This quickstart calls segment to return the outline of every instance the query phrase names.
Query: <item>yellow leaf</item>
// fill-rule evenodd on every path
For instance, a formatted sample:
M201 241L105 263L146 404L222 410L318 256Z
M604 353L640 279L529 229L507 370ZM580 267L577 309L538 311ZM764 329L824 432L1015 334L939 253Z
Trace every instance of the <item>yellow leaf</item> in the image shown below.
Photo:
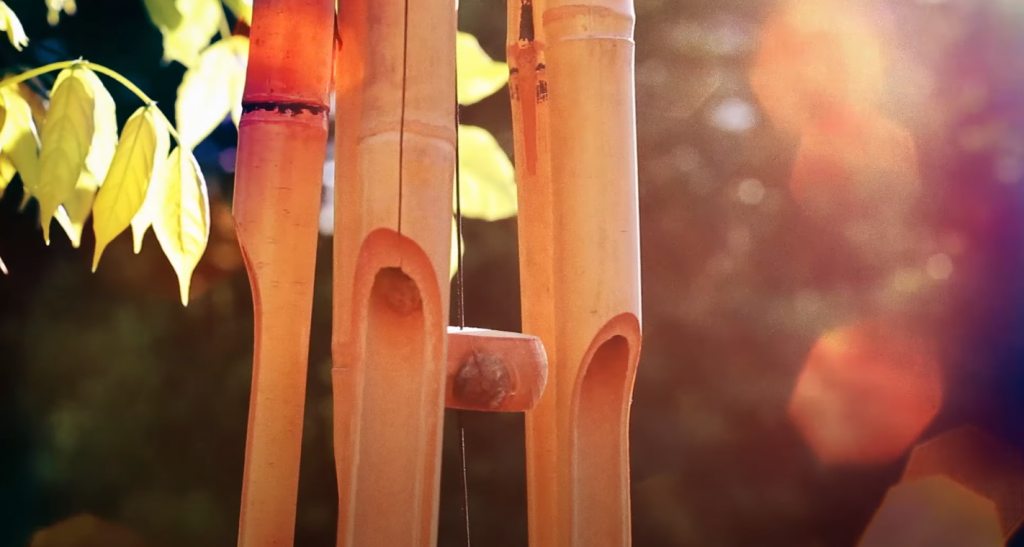
M209 135L230 113L234 119L240 118L242 93L244 85L249 46L249 38L241 36L233 36L219 41L203 51L196 66L187 71L178 90L176 105L176 121L182 145L189 149L193 148Z
M177 61L189 68L198 61L200 51L207 47L218 29L219 23L224 16L220 0L144 0L150 19L163 35L164 62Z
M5 2L0 1L0 31L5 31L11 44L20 52L28 43L28 38L20 21L16 15Z
M48 101L37 93L24 82L18 84L17 89L19 94L28 104L32 112L32 117L36 127L41 127L44 120L48 105Z
M224 2L236 17L251 26L252 6L252 0L224 0Z
M179 146L171 154L165 167L164 175L160 177L152 213L152 227L161 247L178 276L183 306L187 306L191 276L207 246L210 227L209 204L205 181L193 155Z
M115 104L110 94L94 72L88 70L84 75L85 80L90 84L94 95L94 135L85 164L85 169L92 174L97 183L101 183L105 178L117 146L117 121Z
M2 198L3 194L16 172L15 168L9 157L6 154L0 153L0 198Z
M152 224L154 212L159 211L160 205L159 200L163 199L162 192L163 179L167 174L168 169L166 167L172 159L165 157L160 163L159 168L155 169L142 205L130 222L133 238L133 249L135 254L140 254L146 232Z
M459 104L468 105L475 103L493 94L507 83L509 74L507 64L492 60L479 44L478 40L471 34L460 32L457 35L457 92Z
M48 8L47 19L49 25L54 26L58 24L61 11L73 16L76 12L76 5L75 0L46 0L47 8Z
M14 171L13 165L6 156L0 155L0 196L1 198L10 181L13 177ZM0 132L2 132L2 128L6 120L6 110L1 103L0 106ZM0 147L0 154L2 154L2 147Z
M126 123L105 179L96 199L93 209L93 226L96 238L93 271L97 268L102 252L109 243L127 228L142 206L155 170L168 154L170 138L162 117L155 106L145 106L138 109Z
M76 184L74 192L56 211L55 218L68 236L74 248L79 248L84 225L92 210L95 197L108 171L117 145L117 125L115 105L112 98L94 72L85 76L92 84L94 92L94 136L85 162L85 166Z
M22 95L11 86L5 86L0 89L0 99L6 114L5 122L0 130L0 148L11 166L20 173L27 199L29 195L38 186L40 173L39 152L40 143L31 108Z
M99 188L99 183L91 173L84 170L70 198L65 201L55 212L54 217L68 236L74 248L79 248L81 241L81 237L85 223L92 209L96 193Z
M39 182L33 195L39 203L39 211L43 227L43 239L49 244L50 221L59 206L72 199L82 174L87 171L98 181L105 175L117 140L114 100L93 72L84 67L76 66L60 72L54 84L49 113L44 121Z
M450 272L450 278L454 278L458 271L460 254L459 256L459 245L460 241L464 241L461 248L463 256L465 251L464 240L459 240L457 225L455 217L453 215L452 222L452 238L451 249Z
M459 156L461 196L461 209L464 217L494 221L514 216L517 212L517 191L514 178L514 169L506 154L491 134L484 129L477 126L459 125Z
M75 66L64 70L59 74L52 95L50 111L44 123L42 138L40 181L33 195L38 200L45 242L49 243L49 225L57 207L70 198L86 165L86 161L96 132L95 115L96 100L94 83L95 75L85 67Z

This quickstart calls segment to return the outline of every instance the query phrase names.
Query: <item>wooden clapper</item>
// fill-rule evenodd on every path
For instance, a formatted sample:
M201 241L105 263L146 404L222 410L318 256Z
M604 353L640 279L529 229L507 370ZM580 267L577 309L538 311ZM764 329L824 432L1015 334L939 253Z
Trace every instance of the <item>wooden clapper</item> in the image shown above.
M336 158L333 305L334 446L339 488L338 547L424 547L436 545L443 412L445 407L482 411L526 411L529 547L620 547L630 544L628 428L630 402L641 343L638 213L634 89L632 0L508 0L508 55L519 204L519 251L524 334L449 326L452 196L457 154L456 0L340 0L336 17L334 0L255 0L239 145L234 214L254 293L256 320L254 371L239 538L242 547L289 546L293 543L318 210L331 84L336 92ZM284 139L315 143L298 153L261 145L272 131Z

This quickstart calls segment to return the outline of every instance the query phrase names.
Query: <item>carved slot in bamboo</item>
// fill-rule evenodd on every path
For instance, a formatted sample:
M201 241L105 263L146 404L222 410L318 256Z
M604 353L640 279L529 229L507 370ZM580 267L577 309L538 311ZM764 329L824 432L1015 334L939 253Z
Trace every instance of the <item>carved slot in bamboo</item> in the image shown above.
M357 369L348 381L361 388L355 419L353 484L349 492L353 504L344 527L345 541L353 545L427 545L436 536L436 504L441 423L439 409L443 408L444 338L435 334L444 330L437 283L431 262L413 241L382 228L368 235L357 268L354 302L361 319L353 323ZM338 373L334 378L345 381Z
M335 77L337 111L333 353L334 365L335 454L339 487L338 546L398 545L427 547L436 541L442 421L445 397L452 183L455 152L455 12L452 0L395 2L355 0L339 4L338 28L341 42Z
M622 547L630 544L628 429L629 407L640 347L640 295L635 122L633 87L633 8L630 0L546 0L542 3L519 0L509 3L509 58L512 68L513 123L517 144L516 170L520 203L519 229L524 332L539 335L550 354L549 388L535 409L527 413L527 461L530 547ZM535 272L538 263L546 263L548 268ZM536 150L536 161L532 163L530 150Z
M570 428L574 433L572 456L574 463L574 545L599 546L630 545L629 456L628 452L629 406L638 355L639 325L634 315L626 313L611 320L595 338L593 347L588 350L581 367Z

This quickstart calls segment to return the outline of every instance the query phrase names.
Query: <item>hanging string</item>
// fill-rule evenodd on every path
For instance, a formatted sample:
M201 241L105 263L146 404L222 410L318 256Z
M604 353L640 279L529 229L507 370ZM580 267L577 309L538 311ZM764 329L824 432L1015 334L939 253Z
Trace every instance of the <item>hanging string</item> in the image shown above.
M404 4L403 35L403 67L400 112L399 140L398 153L398 190L399 194L397 211L398 215L397 224L397 230L400 235L402 232L402 210L403 180L404 168L403 164L404 158L404 154L406 106L407 72L408 65L409 11L409 0L405 0Z
M465 300L464 295L465 285L462 243L463 239L463 218L461 208L461 189L459 143L459 116L457 63L456 61L455 76L455 83L456 95L454 103L454 114L456 141L455 146L455 183L457 260L457 283L459 329L465 329ZM462 503L465 525L465 532L466 546L471 547L468 483L466 459L465 428L463 422L463 414L462 410L456 410L456 418L460 439L460 452L461 482L463 498Z

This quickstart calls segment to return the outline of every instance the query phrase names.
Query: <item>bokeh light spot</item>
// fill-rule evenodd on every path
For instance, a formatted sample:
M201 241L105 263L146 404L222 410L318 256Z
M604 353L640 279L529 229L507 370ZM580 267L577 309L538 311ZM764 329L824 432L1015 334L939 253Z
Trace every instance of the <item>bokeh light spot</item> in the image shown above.
M748 178L740 182L737 188L737 198L743 203L749 205L755 205L761 202L765 193L764 185L757 179Z
M951 259L946 253L938 253L928 257L925 269L928 276L935 280L945 280L949 278L953 271L953 264Z
M896 326L880 322L862 322L826 333L812 346L796 383L789 406L789 415L819 460L831 464L870 464L892 462L906 452L939 410L942 400L941 376L929 343Z
M738 133L747 131L756 125L756 113L753 105L739 98L732 97L724 100L714 107L710 114L710 123L715 127L724 131Z
M790 182L790 190L795 200L811 215L830 218L836 221L861 221L871 232L888 231L889 227L876 221L901 217L915 202L921 191L917 152L912 137L905 129L878 114L852 109L839 109L809 125L802 135Z
M935 476L910 482L902 483L890 489L856 547L1003 547L1003 543L994 503L945 477Z
M750 77L752 90L766 112L780 127L796 130L838 102L869 108L876 102L882 84L883 68L881 46L874 30L865 18L853 8L854 3L831 0L796 0L788 3L768 21L762 31L760 47Z
M225 173L233 173L235 170L237 149L234 147L227 147L218 156L218 164Z
M1024 459L1011 447L973 426L964 426L943 433L915 447L911 452L902 480L907 482L931 476L945 476L995 503L1003 536L1007 538L1016 531L1024 520Z

